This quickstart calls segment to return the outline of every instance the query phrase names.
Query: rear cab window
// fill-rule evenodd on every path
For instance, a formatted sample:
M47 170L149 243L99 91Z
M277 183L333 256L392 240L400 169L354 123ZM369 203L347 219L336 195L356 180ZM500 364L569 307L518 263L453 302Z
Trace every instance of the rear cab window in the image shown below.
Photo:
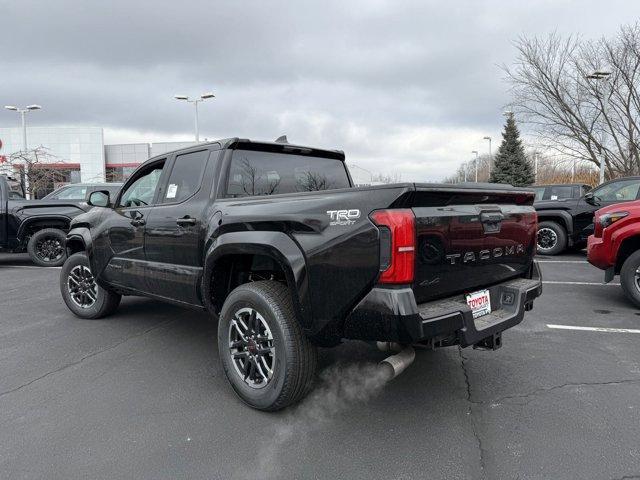
M258 196L349 188L351 186L344 161L339 159L308 155L302 155L291 153L271 152L239 149L233 151L227 187L227 197Z

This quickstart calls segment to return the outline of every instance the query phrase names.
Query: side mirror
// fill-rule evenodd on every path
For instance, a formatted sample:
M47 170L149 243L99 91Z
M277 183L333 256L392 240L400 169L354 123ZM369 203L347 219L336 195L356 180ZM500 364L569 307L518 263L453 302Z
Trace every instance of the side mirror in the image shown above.
M588 192L583 197L585 201L586 202L591 205L596 206L598 205L598 202L597 202L593 193L594 192Z
M110 203L110 196L108 191L104 190L105 191L95 191L91 193L87 202L91 206L104 207L108 207Z

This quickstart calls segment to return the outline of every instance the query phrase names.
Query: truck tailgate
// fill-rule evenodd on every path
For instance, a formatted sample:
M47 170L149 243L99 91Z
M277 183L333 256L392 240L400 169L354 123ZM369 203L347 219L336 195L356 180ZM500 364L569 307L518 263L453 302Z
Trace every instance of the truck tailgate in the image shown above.
M416 301L420 303L460 293L469 293L512 278L525 276L530 269L535 250L537 219L533 206L533 193L521 190L497 188L444 188L422 187L417 184L411 200L411 207L416 218L416 264L413 288Z

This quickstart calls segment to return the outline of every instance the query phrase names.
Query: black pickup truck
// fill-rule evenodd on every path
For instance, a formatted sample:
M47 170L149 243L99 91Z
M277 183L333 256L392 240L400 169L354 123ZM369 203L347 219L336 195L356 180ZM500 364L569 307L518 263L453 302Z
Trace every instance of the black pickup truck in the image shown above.
M84 212L90 208L75 202L32 200L25 200L22 192L17 191L15 187L16 183L9 180L4 175L0 175L0 251L17 252L27 251L32 261L38 266L61 266L66 259L65 238L72 218Z
M538 214L539 226L537 241L537 252L542 255L557 255L569 248L585 248L588 236L594 232L593 217L595 211L606 206L640 199L640 177L624 177L607 182L587 192L584 185L547 186L541 196L538 191L545 186L533 187L536 191L536 199L534 206Z
M541 278L534 256L537 224L532 192L501 185L401 184L354 188L342 152L281 143L257 142L235 138L204 144L154 158L139 167L113 200L106 193L94 192L88 202L99 207L74 219L67 237L68 259L61 272L60 291L69 309L80 318L99 318L116 310L122 295L142 295L210 312L218 321L218 351L228 379L239 397L255 408L273 411L299 400L309 388L316 362L316 346L336 346L343 338L408 345L419 343L431 348L455 345L494 349L501 345L501 332L518 324L541 291Z

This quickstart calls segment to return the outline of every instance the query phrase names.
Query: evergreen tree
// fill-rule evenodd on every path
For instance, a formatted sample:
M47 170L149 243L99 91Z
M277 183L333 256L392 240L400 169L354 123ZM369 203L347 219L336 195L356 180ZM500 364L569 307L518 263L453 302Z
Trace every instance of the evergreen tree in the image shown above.
M495 183L499 183L510 184L514 186L528 186L534 183L535 179L531 165L526 159L519 132L512 114L508 115L503 134L503 140L500 146L494 162L489 181Z

